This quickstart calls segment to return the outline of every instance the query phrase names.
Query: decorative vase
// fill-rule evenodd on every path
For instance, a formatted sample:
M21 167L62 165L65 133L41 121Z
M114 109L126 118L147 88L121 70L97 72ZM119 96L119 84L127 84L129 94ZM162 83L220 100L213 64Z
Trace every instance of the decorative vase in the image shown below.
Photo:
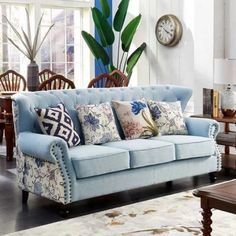
M235 115L236 111L236 92L234 92L231 88L229 84L226 90L222 92L221 97L221 107L223 115L227 117L233 117Z
M39 68L35 61L31 61L27 68L27 83L28 91L37 91L37 90L39 83Z

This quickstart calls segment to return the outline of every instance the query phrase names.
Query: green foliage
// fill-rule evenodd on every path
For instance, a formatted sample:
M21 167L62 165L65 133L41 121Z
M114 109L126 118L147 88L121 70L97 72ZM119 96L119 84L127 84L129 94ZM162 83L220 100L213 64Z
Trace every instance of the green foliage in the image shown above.
M121 35L122 47L123 51L128 52L133 39L134 35L139 24L141 19L141 15L139 15L136 17L131 21L129 23L125 28L122 33Z
M126 71L129 79L131 77L132 73L132 71L134 67L135 66L146 47L146 43L141 43L143 44L139 46L129 57L127 61L127 64Z
M119 5L113 21L113 26L115 30L115 31L120 32L123 27L127 13L128 8L129 4L129 1L131 0L122 0Z
M90 50L96 59L101 59L104 65L108 65L109 63L109 58L106 52L102 46L88 33L84 31L82 31L82 36L87 44L89 46Z
M101 41L102 46L105 47L113 44L115 39L114 34L111 27L106 19L103 15L96 7L92 8L92 14L93 20L98 31L99 36Z
M22 27L21 30L21 34L8 19L6 16L3 16L6 20L8 24L11 28L22 44L22 46L16 44L13 39L8 37L8 40L20 51L31 61L35 61L34 60L39 50L47 36L49 32L54 25L53 23L48 29L44 36L43 36L41 42L39 39L39 35L43 14L41 17L37 26L36 32L34 38L33 42L32 44L31 33L31 28L29 14L26 8L27 22L27 32L24 31Z
M110 8L108 3L107 0L100 0L100 4L102 8L102 13L105 18L109 18L110 14Z
M140 46L132 53L130 55L130 47L136 32L141 20L141 14L135 17L125 26L124 25L126 18L130 0L121 0L115 15L113 22L113 28L108 21L110 14L109 4L108 4L107 0L100 0L102 11L101 11L95 7L91 9L94 23L99 36L99 40L97 40L88 33L82 30L82 35L91 52L97 60L103 64L99 63L101 69L101 73L106 72L111 72L117 69L123 72L127 72L127 77L130 78L134 67L136 65L146 46L146 43L144 43ZM115 66L113 62L112 51L112 47L115 41L115 35L113 30L118 31L117 62ZM120 53L121 49L123 51Z

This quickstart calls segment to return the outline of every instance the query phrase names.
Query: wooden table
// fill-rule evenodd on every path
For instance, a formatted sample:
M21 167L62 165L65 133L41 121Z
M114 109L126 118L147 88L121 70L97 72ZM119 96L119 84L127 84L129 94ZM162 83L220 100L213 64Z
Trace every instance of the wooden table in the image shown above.
M228 169L232 169L236 170L236 154L234 154L230 153L230 147L236 147L236 132L231 130L230 129L230 124L236 124L236 117L213 117L201 115L194 115L191 117L206 118L213 119L224 124L224 131L219 133L216 138L217 144L226 146L224 148L224 153L222 153L222 167L226 168L226 170Z
M0 95L0 104L1 108L5 111L3 113L5 121L5 129L6 147L6 157L7 161L12 161L13 159L14 138L14 127L13 123L12 106L12 102L11 95L13 95L13 93L9 93L9 94Z
M212 185L211 186L198 189L193 192L194 195L201 198L201 208L203 209L202 214L203 218L202 222L203 228L201 229L203 234L203 236L210 236L212 231L211 225L212 223L211 216L212 214L211 209L213 208L231 213L236 214L236 180L231 180L233 181L228 181L220 184Z

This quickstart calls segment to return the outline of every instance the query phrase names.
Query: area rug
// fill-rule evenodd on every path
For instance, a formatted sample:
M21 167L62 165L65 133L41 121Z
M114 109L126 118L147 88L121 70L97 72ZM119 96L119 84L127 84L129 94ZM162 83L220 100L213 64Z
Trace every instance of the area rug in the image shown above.
M139 236L154 235L167 236L195 236L202 235L200 230L201 224L200 203L200 199L193 196L192 191L188 191L137 203L80 217L62 221L14 233L8 235L15 236L87 236ZM213 210L212 220L213 220L212 228L213 228L212 236L236 236L236 215L216 210Z

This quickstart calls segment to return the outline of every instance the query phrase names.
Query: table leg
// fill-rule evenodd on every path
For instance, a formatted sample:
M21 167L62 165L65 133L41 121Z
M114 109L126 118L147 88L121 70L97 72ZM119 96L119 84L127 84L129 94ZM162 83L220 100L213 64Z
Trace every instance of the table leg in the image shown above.
M201 201L202 213L201 213L203 218L201 222L202 222L202 226L203 226L201 230L202 230L203 236L211 236L212 229L211 226L212 222L211 217L212 215L211 208L208 207L208 200L205 198L201 197Z

